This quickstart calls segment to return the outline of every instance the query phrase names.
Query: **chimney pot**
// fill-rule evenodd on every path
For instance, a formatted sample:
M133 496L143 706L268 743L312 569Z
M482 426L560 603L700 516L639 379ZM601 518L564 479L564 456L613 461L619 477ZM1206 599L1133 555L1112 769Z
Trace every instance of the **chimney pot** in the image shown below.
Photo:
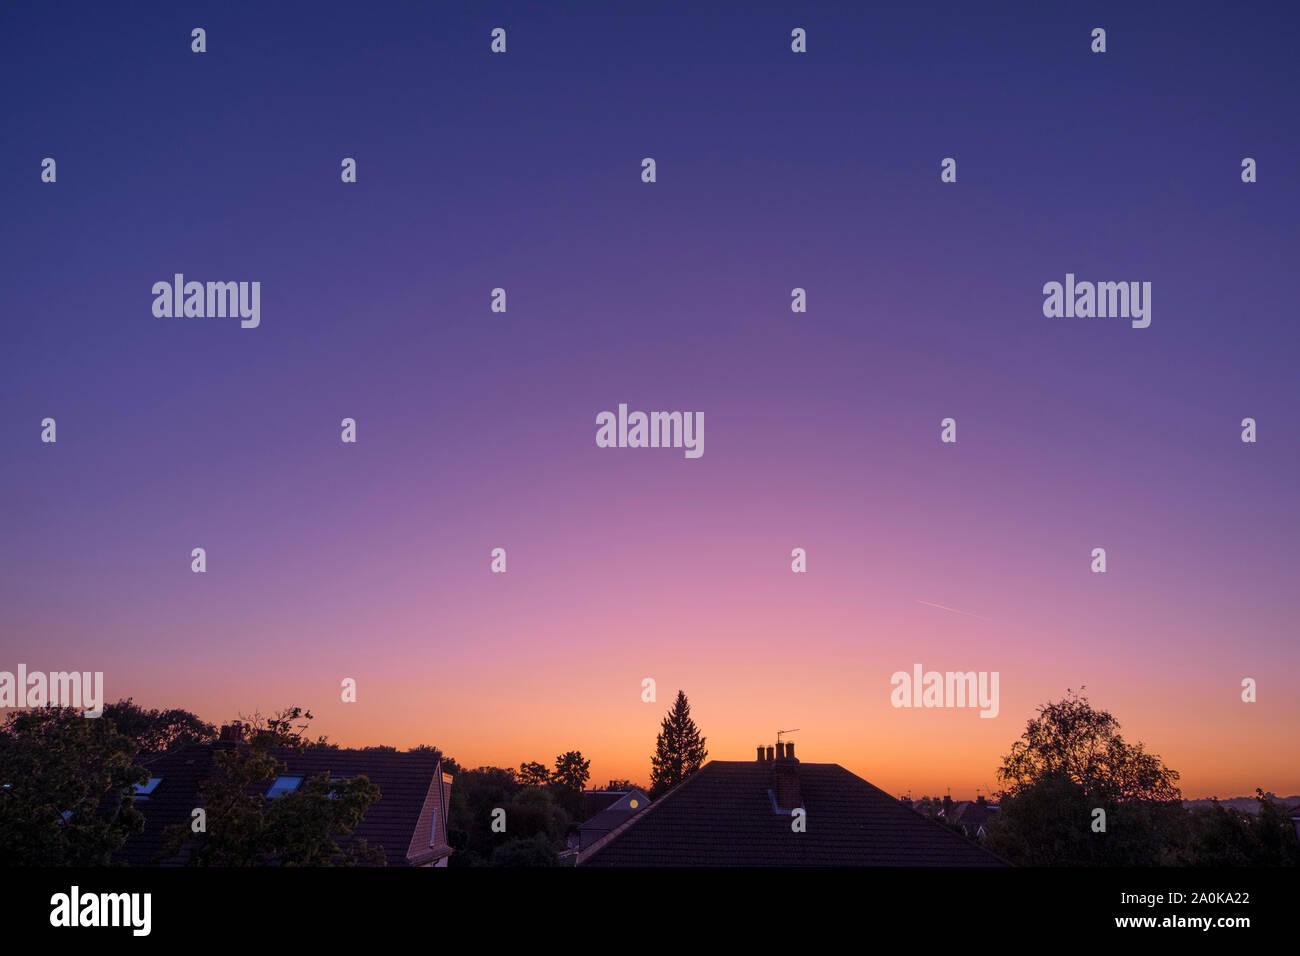
M778 759L784 759L786 755L785 744L779 741L776 745L776 755Z
M764 748L760 744L757 748L757 762L764 762Z
M773 747L769 745L766 748L766 760L771 762L774 758Z
M786 755L788 759L795 759L794 746L794 742L790 742L786 744Z

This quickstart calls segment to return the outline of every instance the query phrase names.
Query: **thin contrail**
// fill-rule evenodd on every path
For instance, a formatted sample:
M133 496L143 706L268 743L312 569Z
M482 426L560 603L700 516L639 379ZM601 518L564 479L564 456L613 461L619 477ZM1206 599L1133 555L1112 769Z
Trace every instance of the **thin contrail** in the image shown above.
M917 599L917 603L937 608L954 613L974 618L991 623L993 623L991 620L975 614L932 602Z

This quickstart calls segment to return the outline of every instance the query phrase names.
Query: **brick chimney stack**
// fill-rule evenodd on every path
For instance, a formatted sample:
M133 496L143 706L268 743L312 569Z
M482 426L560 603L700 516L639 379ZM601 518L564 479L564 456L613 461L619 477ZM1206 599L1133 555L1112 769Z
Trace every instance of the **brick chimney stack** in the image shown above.
M953 805L950 795L945 795L943 799L943 811L945 819L951 820Z
M246 728L240 721L235 721L228 725L221 725L215 747L224 750L233 749L244 740Z
M765 762L764 748L761 744L757 748L757 762Z
M244 733L244 725L239 721L235 721L231 724L221 726L219 733L219 741L225 743L238 743L243 739Z
M786 745L778 744L779 755L774 764L774 794L778 807L783 810L790 810L802 806L802 800L799 769L799 761L794 757L792 744Z
M770 762L770 761L774 760L774 748L770 745L766 747L766 760Z
M785 743L778 741L776 745L776 756L778 760L785 759L786 755Z

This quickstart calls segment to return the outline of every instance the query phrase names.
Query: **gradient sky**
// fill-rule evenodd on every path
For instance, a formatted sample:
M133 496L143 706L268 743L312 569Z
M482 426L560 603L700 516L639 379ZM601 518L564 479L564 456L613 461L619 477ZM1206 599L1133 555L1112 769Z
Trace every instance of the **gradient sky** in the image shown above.
M1300 791L1300 644L1296 633L1300 466L1296 288L1300 79L1295 70L1296 8L1179 4L1161 12L1090 3L1086 11L867 4L578 6L400 3L295 6L220 3L132 5L15 3L0 7L0 262L0 669L104 670L107 697L189 709L214 722L300 703L318 715L312 729L345 745L434 743L465 764L515 765L580 748L594 777L646 780L658 722L681 687L716 759L745 759L791 726L803 760L837 762L893 793L989 792L997 765L1039 705L1078 687L1179 772L1186 797ZM595 414L618 406L705 412L705 454L595 447ZM153 317L151 286L178 271L189 279L261 281L261 327L241 330L237 320ZM1041 286L1069 272L1082 279L1151 281L1153 322L1043 318ZM889 676L912 668L999 671L1002 713L891 708ZM490 550L508 548L508 574L489 573ZM789 52L792 27L808 29L809 54ZM1107 28L1109 53L1088 52L1092 27ZM1108 574L1089 573L1091 548L1108 549ZM939 161L957 158L959 183L940 184ZM1259 161L1259 183L1240 183L1241 157ZM339 182L341 157L357 158L359 182ZM506 56L488 52L495 26L509 30ZM939 443L944 416L958 419L958 444ZM790 313L793 286L808 289L808 314ZM340 443L339 421L357 419L359 443ZM1244 416L1259 421L1258 444L1238 440ZM1242 677L1259 680L1258 703L1240 702ZM58 420L57 445L38 440L43 417ZM794 546L808 549L808 574L790 573ZM192 27L207 29L208 53L189 52ZM508 313L488 311L495 286L508 289ZM43 157L58 160L58 183L39 182ZM358 703L338 700L343 677L358 680ZM658 183L639 181L644 156L658 160ZM195 546L207 548L208 573L190 573ZM641 702L642 678L657 680L659 701Z

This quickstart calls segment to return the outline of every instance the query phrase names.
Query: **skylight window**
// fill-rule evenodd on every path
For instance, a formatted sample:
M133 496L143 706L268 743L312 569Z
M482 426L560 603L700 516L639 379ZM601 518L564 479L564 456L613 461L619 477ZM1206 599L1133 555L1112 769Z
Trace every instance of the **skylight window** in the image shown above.
M156 777L149 777L146 783L134 785L134 793L137 798L147 798L157 787L160 783L162 778Z
M303 778L302 776L279 776L268 791L266 795L268 799L274 798L296 790Z

